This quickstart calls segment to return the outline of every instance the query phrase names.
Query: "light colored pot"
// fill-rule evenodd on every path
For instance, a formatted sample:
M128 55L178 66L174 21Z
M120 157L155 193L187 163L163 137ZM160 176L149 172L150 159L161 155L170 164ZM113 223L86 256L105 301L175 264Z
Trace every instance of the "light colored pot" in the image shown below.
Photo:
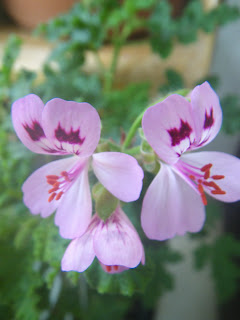
M12 18L21 26L26 28L31 29L35 28L39 23L45 22L51 18L57 15L68 11L71 7L78 0L3 0L4 5L7 11Z
M188 45L176 43L173 51L167 59L162 59L159 55L152 52L150 47L147 42L138 43L134 42L129 42L121 51L115 77L115 86L121 87L132 82L150 81L153 91L153 95L160 85L165 82L165 71L170 68L179 72L183 77L187 86L191 88L199 79L204 78L208 73L213 51L215 35L200 32L197 41ZM15 65L16 70L23 68L38 71L40 71L45 60L52 49L52 45L41 39L33 38L28 32L18 32L24 41L21 53ZM95 57L90 51L86 57L86 61L84 69L87 73L101 73ZM109 67L113 51L112 46L104 46L99 52L100 58L105 67ZM203 0L206 10L209 10L218 5L219 0ZM0 59L1 57L1 47L9 34L9 30L0 31ZM11 31L16 33L16 29Z

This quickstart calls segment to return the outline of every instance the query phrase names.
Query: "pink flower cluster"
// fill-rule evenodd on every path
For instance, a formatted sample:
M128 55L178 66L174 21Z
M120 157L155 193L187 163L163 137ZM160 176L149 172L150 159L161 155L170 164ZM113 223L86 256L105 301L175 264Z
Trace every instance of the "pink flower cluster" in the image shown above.
M34 172L23 184L23 201L32 214L40 214L44 219L56 211L55 222L62 237L72 239L62 259L62 270L66 271L73 270L81 272L89 267L96 256L105 271L111 273L121 272L127 269L136 267L140 262L145 263L144 249L136 230L122 209L119 202L113 213L104 222L97 212L92 216L92 199L88 176L88 172L91 168L99 182L116 198L124 202L130 202L138 199L142 190L143 170L132 156L118 152L104 152L94 153L100 139L101 123L97 112L89 103L79 103L56 98L49 101L45 106L38 96L31 94L16 101L12 108L12 119L15 130L19 138L26 147L36 153L65 156L70 156L47 164ZM220 152L203 152L185 153L204 146L214 139L221 127L222 113L218 97L209 84L206 82L192 90L189 100L177 94L171 95L163 101L147 109L143 116L142 125L145 138L156 154L160 169L145 194L142 206L141 221L144 232L150 239L163 240L189 232L197 232L202 228L205 217L206 193L222 201L231 202L240 200L240 161L236 157Z

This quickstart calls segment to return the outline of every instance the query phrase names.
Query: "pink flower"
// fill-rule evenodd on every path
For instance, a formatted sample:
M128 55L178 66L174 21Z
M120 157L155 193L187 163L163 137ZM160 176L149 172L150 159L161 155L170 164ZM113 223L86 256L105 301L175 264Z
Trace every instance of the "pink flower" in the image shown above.
M92 203L88 177L88 168L91 163L95 175L104 187L116 197L121 200L127 202L136 200L139 196L142 186L143 172L135 159L128 155L116 152L93 153L98 144L100 138L101 124L97 111L88 103L79 103L56 98L49 101L45 106L38 96L31 94L16 101L12 107L12 119L15 130L19 138L26 147L36 153L55 155L74 155L70 157L49 163L34 172L25 182L22 188L24 195L23 199L25 204L30 210L32 214L40 214L43 218L47 217L57 209L55 217L55 223L60 229L61 236L65 238L75 238L81 236L86 230L91 219L92 209Z
M220 129L222 121L222 112L218 97L209 84L206 82L194 88L191 94L191 103L183 97L175 94L170 96L163 101L147 109L143 117L142 126L146 139L159 158L160 170L149 187L143 201L141 217L142 226L147 236L152 239L161 240L171 238L177 234L182 236L186 231L197 232L202 228L205 218L205 211L204 207L207 203L205 192L211 196L223 202L233 202L240 199L240 162L238 158L221 152L198 152L185 154L185 152L197 149L206 145L215 138Z
M126 215L119 206L115 211L105 222L98 217L97 212L93 217L91 222L86 232L82 236L71 241L65 252L62 261L62 271L72 271L83 272L90 266L96 256L104 270L109 273L118 273L130 268L135 268L140 262L145 263L145 259L144 250L140 239L134 227Z

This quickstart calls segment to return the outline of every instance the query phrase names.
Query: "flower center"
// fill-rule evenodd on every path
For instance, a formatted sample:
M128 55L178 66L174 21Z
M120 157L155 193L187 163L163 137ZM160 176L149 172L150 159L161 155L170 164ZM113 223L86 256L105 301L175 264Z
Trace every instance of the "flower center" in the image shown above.
M226 194L226 191L222 190L220 186L217 183L218 180L222 180L226 177L223 175L211 175L211 170L214 164L210 163L209 163L200 168L193 166L182 161L180 167L178 166L181 172L193 181L193 182L200 194L202 201L204 205L207 205L207 201L206 196L204 192L204 187L209 190L211 194L216 195L222 195Z
M66 191L71 187L72 183L76 178L82 170L83 166L81 164L80 167L78 162L75 166L68 171L62 171L59 176L57 175L48 175L46 176L47 182L51 187L48 191L50 195L48 199L48 203L54 200L59 200Z

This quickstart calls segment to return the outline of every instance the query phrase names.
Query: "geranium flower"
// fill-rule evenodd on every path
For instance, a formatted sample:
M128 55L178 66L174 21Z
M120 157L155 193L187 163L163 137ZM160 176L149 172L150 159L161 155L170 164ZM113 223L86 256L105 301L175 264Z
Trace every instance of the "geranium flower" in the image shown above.
M183 97L175 94L170 96L163 101L147 109L143 117L142 126L146 139L159 158L160 170L149 187L143 201L141 217L142 226L147 236L152 239L163 240L177 235L183 235L186 231L197 232L202 228L205 218L205 211L204 207L207 203L205 192L211 196L223 202L233 202L240 199L240 160L234 156L219 152L206 152L184 153L207 145L216 136L220 129L222 121L222 112L218 97L209 84L206 82L194 88L191 94L191 103Z
M105 222L98 217L97 212L92 218L92 220L87 230L82 236L71 241L64 254L61 265L63 271L72 271L83 272L90 266L96 256L104 270L109 273L118 273L130 268L135 268L140 262L145 263L145 258L143 246L139 237L134 227L126 215L119 206L118 206L113 214Z
M135 159L128 155L116 152L93 153L98 144L100 137L101 125L99 116L96 110L88 103L79 103L56 98L49 101L45 106L38 96L31 94L16 101L12 107L12 119L15 130L19 138L26 147L36 153L55 155L74 155L70 157L49 163L34 172L25 182L22 187L24 204L30 209L32 214L40 214L43 218L47 217L57 209L55 217L55 223L60 229L61 236L65 238L73 238L81 236L86 230L91 219L92 203L88 177L88 169L90 161L94 172L101 184L118 199L127 202L136 200L139 196L142 186L143 172Z

